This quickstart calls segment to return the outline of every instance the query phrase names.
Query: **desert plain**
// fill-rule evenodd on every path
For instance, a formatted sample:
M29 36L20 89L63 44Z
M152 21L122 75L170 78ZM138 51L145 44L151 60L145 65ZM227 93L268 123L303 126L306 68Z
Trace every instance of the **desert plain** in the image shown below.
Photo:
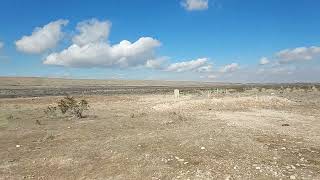
M10 78L2 77L0 81L0 179L171 179L320 179L320 84L233 84L165 81L83 80L77 80L38 78ZM86 99L90 107L85 111L82 119L58 112L52 116L44 112L50 105L54 105L66 95L72 96L76 99ZM173 89L180 89L180 98L173 97Z

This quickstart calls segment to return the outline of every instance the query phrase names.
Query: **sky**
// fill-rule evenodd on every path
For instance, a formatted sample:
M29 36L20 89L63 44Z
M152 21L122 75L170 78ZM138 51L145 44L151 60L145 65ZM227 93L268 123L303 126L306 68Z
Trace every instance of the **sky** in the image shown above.
M18 76L111 79L175 80L209 81L216 82L258 82L262 83L271 82L320 82L320 0L270 0L266 1L250 0L95 0L88 1L84 0L34 0L30 1L12 0L1 0L0 5L0 76Z

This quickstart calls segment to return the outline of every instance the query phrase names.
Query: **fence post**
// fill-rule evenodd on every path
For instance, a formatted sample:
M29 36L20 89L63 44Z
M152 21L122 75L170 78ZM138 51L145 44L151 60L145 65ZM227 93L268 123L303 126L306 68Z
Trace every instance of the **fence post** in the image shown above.
M175 98L179 98L180 93L179 90L180 89L174 89L174 96Z

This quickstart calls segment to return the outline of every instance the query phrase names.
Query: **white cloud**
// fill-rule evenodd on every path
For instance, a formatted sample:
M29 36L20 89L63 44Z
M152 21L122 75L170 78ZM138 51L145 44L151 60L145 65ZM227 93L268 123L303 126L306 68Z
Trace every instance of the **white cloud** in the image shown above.
M206 77L209 79L216 79L218 77L215 75L211 74Z
M220 72L224 73L228 73L233 72L239 69L241 67L236 63L232 63L230 64L229 64L225 66L220 69Z
M118 44L110 45L106 39L110 31L111 23L108 21L100 21L93 19L94 20L84 21L78 24L77 28L80 34L74 36L73 41L75 43L60 52L53 53L46 57L43 64L73 67L126 67L146 65L147 61L154 58L154 49L161 45L159 41L150 37L142 37L135 42L131 43L130 41L124 40Z
M4 43L0 41L0 49L4 47Z
M106 43L91 43L83 46L79 46L75 44L72 45L68 48L59 53L52 53L45 59L44 64L65 66L72 67L113 67L111 66L123 67L136 66L145 64L148 59L153 56L153 49L159 46L160 42L156 40L149 37L144 37L133 43L125 40L120 42L120 43L112 46Z
M144 65L148 68L155 69L162 69L164 64L168 59L167 57L161 57L159 58L147 60L146 64Z
M44 61L44 64L74 67L121 67L144 66L148 68L161 69L168 71L173 71L180 72L185 71L208 72L212 71L212 65L208 63L208 59L204 58L185 62L175 63L168 66L164 67L168 59L167 57L156 57L154 53L155 48L161 45L159 41L150 37L143 37L133 43L126 40L121 41L119 44L111 45L108 43L107 38L110 32L111 24L109 21L99 21L94 19L81 22L77 25L78 35L73 36L73 44L60 52L53 53L47 56Z
M208 0L185 0L181 1L181 4L186 10L191 11L207 10L208 8Z
M99 21L96 19L93 19L85 21L78 23L78 24L76 29L81 33L75 36L74 36L72 40L74 44L76 44L80 46L85 45L89 43L101 42L107 39L110 32L111 27L111 23L108 21Z
M274 67L262 68L261 68L257 70L257 74L276 75L277 74L292 74L296 69L296 67L294 66L272 66Z
M66 20L56 20L58 21L51 22L43 27L36 27L30 36L24 36L19 40L15 42L15 43L17 50L27 53L29 53L36 54L41 53L48 49L53 48L54 48L62 37L63 36L63 32L61 30L62 26L63 26L67 25L68 21Z
M213 74L208 74L210 75L201 75L200 78L205 79L210 79L210 80L218 78L217 77L217 76Z
M279 63L284 64L299 61L306 61L314 59L319 56L320 56L320 47L312 46L310 47L300 47L292 49L286 49L276 53L276 57L279 59Z
M212 72L213 67L212 66L211 64L207 64L209 65L202 66L197 69L197 72L203 73Z
M200 72L206 72L211 71L212 67L211 63L210 65L207 58L199 58L199 59L188 61L181 62L170 64L166 69L166 71L177 72L193 71Z
M153 57L153 52L154 48L160 46L160 42L152 38L148 37L143 37L136 41L137 42L132 43L126 40L121 41L120 43L112 46L105 42L91 43L81 46L74 44L68 48L58 53L52 53L45 59L44 64L65 66L74 67L111 67L115 66L120 67L125 67L143 65L150 59Z
M262 57L259 62L260 65L266 65L270 63L270 60L266 57Z

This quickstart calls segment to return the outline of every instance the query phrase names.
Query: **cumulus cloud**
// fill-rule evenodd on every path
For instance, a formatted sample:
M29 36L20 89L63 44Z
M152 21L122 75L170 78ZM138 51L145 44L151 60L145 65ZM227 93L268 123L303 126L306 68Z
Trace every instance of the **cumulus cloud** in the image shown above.
M270 60L266 57L262 57L259 62L260 65L266 65L270 63Z
M276 57L279 59L279 63L284 64L299 61L306 61L314 59L319 56L320 56L320 47L314 46L310 46L312 47L300 47L292 49L286 49L276 53Z
M0 49L4 47L4 43L0 41Z
M123 68L128 67L145 65L157 67L157 63L151 60L155 58L154 52L155 48L161 45L159 41L150 37L141 37L135 42L131 42L127 40L124 40L117 44L112 45L108 43L107 38L110 32L111 24L109 21L99 21L96 19L92 19L81 22L77 25L78 34L73 37L73 44L60 52L56 52L51 54L46 57L43 63L49 65L54 65L72 67L119 67Z
M185 61L171 64L166 68L166 71L177 72L193 71L194 72L210 72L212 69L212 65L208 62L208 58L200 58L198 59L189 61Z
M208 8L208 0L185 0L181 1L181 4L186 10L191 11L207 10Z
M63 32L61 31L62 27L68 24L68 20L56 20L58 21L51 22L43 27L36 27L30 36L23 36L19 41L18 39L15 43L17 50L21 51L22 52L36 54L41 53L48 49L53 48L54 48L62 37L63 36Z
M65 66L72 67L125 67L143 65L150 59L153 57L153 49L161 45L159 41L149 37L143 37L133 43L126 40L121 41L120 43L115 45L111 45L105 42L90 43L82 46L75 44L72 45L66 49L58 53L52 53L45 59L44 64Z
M236 63L233 63L226 65L220 69L220 72L225 73L227 73L234 72L240 68L240 66Z
M108 21L99 21L96 19L93 19L85 21L78 23L78 24L76 28L79 33L78 35L74 36L72 40L74 44L76 44L80 46L85 45L89 43L101 42L105 40L109 35L111 27L111 23Z

